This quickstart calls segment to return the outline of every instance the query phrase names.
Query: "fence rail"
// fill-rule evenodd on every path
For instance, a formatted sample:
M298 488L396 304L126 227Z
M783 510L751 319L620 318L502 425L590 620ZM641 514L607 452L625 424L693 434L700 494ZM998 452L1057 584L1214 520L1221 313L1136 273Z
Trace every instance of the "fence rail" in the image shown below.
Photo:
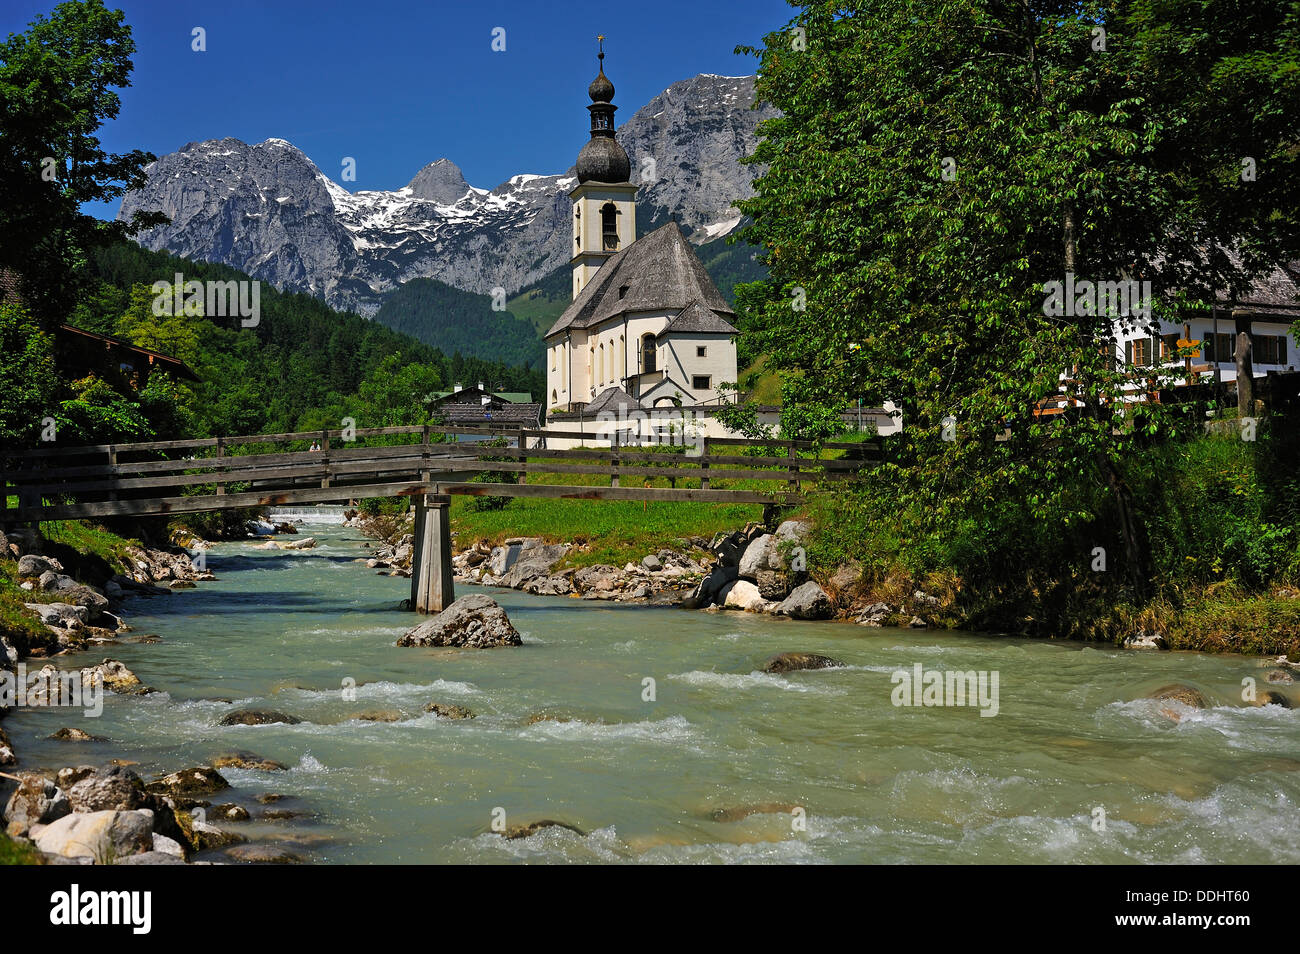
M416 426L340 429L170 441L40 448L0 459L0 522L215 510L300 503L345 502L363 497L440 494L745 503L795 503L809 490L849 480L884 457L879 438L858 443L702 438L697 451L628 442L626 433L599 434L519 428ZM609 478L608 485L585 482L564 484L547 477ZM578 448L548 448L548 439L582 440ZM261 446L314 443L319 449L292 447L266 453ZM713 483L738 481L749 486L718 488ZM485 473L515 478L483 483Z

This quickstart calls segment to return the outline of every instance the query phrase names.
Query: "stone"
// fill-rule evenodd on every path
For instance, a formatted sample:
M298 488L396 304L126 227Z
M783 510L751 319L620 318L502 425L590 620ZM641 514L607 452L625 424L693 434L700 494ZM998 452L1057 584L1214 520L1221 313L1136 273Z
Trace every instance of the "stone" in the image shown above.
M517 825L511 825L501 834L507 839L512 840L526 838L545 828L554 827L562 828L576 833L581 836L585 837L585 833L579 828L565 822L549 819L544 819L534 822Z
M51 740L84 742L103 741L100 737L94 736L78 728L66 727L62 727L49 737Z
M172 838L154 831L153 838L153 851L180 858L183 861L185 857L185 851L181 843Z
M5 809L6 830L11 837L25 836L33 825L47 825L70 813L72 809L67 795L50 780L36 773L22 773L20 783L10 798Z
M104 810L66 815L45 826L35 840L37 848L44 853L66 857L88 857L98 864L111 864L124 857L153 850L153 812Z
M928 624L922 617L913 616L909 622L909 628L927 628Z
M766 604L756 585L746 580L741 579L729 585L722 595L722 602L725 607L751 611L761 611Z
M532 580L523 587L524 591L538 595L566 595L572 592L572 584L568 574L556 574Z
M776 537L772 534L762 534L747 546L739 561L738 572L740 577L753 579L762 571L784 569L784 563L778 550Z
M360 721L375 722L383 722L388 723L402 721L403 715L400 711L391 709L386 709L382 710L366 710L352 715L347 718Z
M778 544L785 543L802 544L806 543L813 530L812 524L806 521L790 520L781 523L777 528L774 534Z
M116 861L115 865L182 865L186 863L183 856L175 854L169 850L155 849L126 857ZM161 839L165 839L165 836L154 835L155 844ZM179 848L179 844L172 841Z
M688 604L698 608L706 607L716 602L729 584L734 583L738 578L738 568L734 566L720 566L714 568L701 582L689 599Z
M593 591L609 591L618 587L621 574L618 568L609 565L598 564L580 568L574 575L574 583L582 592Z
M249 752L236 752L221 755L212 760L212 768L217 769L228 767L261 771L282 771L287 770L287 766L279 762L261 757Z
M317 544L315 537L304 537L304 538L279 544L279 548L285 550L296 550L309 549L314 548Z
M844 667L844 663L834 658L813 653L801 652L784 652L771 657L764 665L762 671L767 673L778 674L796 671Z
M503 609L491 598L481 594L472 594L458 599L436 616L409 631L397 641L397 646L453 646L475 648L522 645L522 639Z
M437 715L438 717L457 720L475 718L475 714L467 708L452 704L446 704L438 702L430 702L424 707L424 711Z
M882 627L889 616L893 611L887 603L877 602L866 606L859 614L856 620L857 624L874 627Z
M246 844L230 848L224 853L229 857L238 862L249 864L303 864L303 859L298 855L281 846L266 844Z
M241 709L228 714L219 721L218 725L223 726L248 725L249 726L275 724L280 723L293 725L301 722L299 718L274 710L250 709Z
M830 619L835 609L828 595L816 582L808 581L799 586L783 601L773 609L773 613L797 619L812 620Z
M789 585L787 577L783 572L772 570L761 570L755 576L754 580L760 594L764 600L778 602L784 600L789 594Z
M13 750L12 743L3 728L0 728L0 767L5 767L15 765L17 760Z
M157 794L190 798L197 796L212 794L230 788L229 783L215 768L208 766L197 766L166 775L146 786L149 791Z
M48 626L52 626L75 630L89 623L89 608L68 603L55 602L53 603L24 603L25 608L36 614L41 621Z
M855 586L862 577L862 568L860 563L855 561L838 567L829 580L830 585L841 591L848 590Z
M722 808L712 811L709 815L710 819L716 822L727 823L732 823L740 821L754 814L791 814L798 806L787 803L761 803L757 804Z
M1284 670L1280 669L1273 669L1265 674L1265 681L1272 684L1290 685L1295 681L1291 674Z
M1209 702L1200 690L1184 684L1171 684L1155 690L1148 694L1147 698L1161 701L1178 703L1183 706L1195 709L1209 708ZM1179 710L1171 707L1164 707L1160 709L1162 715L1176 722L1181 720L1182 714Z
M222 829L206 821L200 821L190 816L190 834L194 850L209 850L241 844L247 841L245 837L239 834Z
M76 767L66 767L59 770L56 774L55 781L59 788L66 791L79 781L88 776L95 774L98 770L91 766L80 766Z
M523 548L514 562L501 577L500 585L518 589L525 583L538 577L548 576L556 565L563 559L569 549L568 544L556 544L544 545L536 541L531 545Z
M72 809L77 812L90 812L112 810L123 811L154 807L141 778L129 769L121 766L112 766L105 768L92 770L71 784L66 790Z
M656 572L663 569L663 563L657 555L646 555L641 561L641 566L645 569L652 572Z
M209 816L219 820L240 822L249 820L251 816L246 808L232 803L224 803L210 808Z
M104 688L119 694L141 695L151 693L155 690L144 685L136 675L118 660L106 658L100 664L82 669L81 674L83 686L89 688L97 678L101 679Z
M52 572L57 575L63 571L63 567L57 559L33 554L23 555L17 562L17 572L19 577L40 577L47 572Z

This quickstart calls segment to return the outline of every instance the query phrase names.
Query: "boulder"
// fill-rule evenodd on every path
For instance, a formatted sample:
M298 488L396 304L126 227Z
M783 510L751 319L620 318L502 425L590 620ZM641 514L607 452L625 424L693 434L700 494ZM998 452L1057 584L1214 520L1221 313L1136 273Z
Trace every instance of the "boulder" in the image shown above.
M772 534L763 534L748 545L739 561L738 572L740 577L754 579L762 571L783 569L784 563L776 544L776 537Z
M1271 684L1289 685L1294 683L1294 677L1288 672L1281 669L1273 669L1265 674L1265 681Z
M839 566L829 580L830 585L839 590L850 590L862 577L862 565L854 560L853 562Z
M806 543L813 529L811 523L805 521L789 520L781 523L777 528L774 534L778 544L787 543L801 544Z
M743 610L756 611L761 611L766 604L757 586L750 582L742 579L736 581L728 586L722 595L722 602L725 607Z
M44 853L66 857L88 857L99 864L111 864L121 858L153 850L153 814L148 811L122 811L107 810L66 815L44 827L35 839L37 848Z
M607 565L597 564L581 568L574 575L574 583L581 592L607 592L618 588L621 578L621 571L616 567Z
M656 572L663 569L663 563L657 555L646 555L641 561L641 566L646 570L652 572Z
M142 781L137 774L122 766L112 766L101 769L93 769L69 785L67 793L72 809L77 812L116 811L126 811L155 807Z
M530 823L517 825L511 825L501 834L507 839L514 840L528 837L545 828L556 827L568 830L585 837L585 833L579 828L573 825L560 821L548 819L544 819Z
M1155 690L1148 694L1147 698L1166 701L1175 701L1192 708L1209 708L1209 702L1200 690L1184 684L1171 684Z
M310 549L315 547L317 543L314 537L304 537L304 538L279 544L279 548L285 550L295 550Z
M467 708L452 704L446 704L434 701L429 703L424 707L424 711L437 715L438 717L457 720L475 718L475 714Z
M882 627L887 619L893 611L887 603L877 602L866 606L859 614L856 620L857 624L873 627Z
M522 549L512 566L505 572L500 581L501 585L517 588L521 588L523 584L538 577L549 575L554 567L563 559L569 549L568 544L557 544L543 545L539 543Z
M776 655L767 660L763 667L762 672L777 674L802 670L810 670L843 667L844 663L831 657L808 652L784 652Z
M566 595L572 592L572 584L568 574L556 574L531 580L523 587L524 591L530 593L538 595Z
M17 760L13 750L12 743L3 728L0 728L0 767L5 767L15 765Z
M212 760L212 768L217 769L227 767L261 771L280 771L287 770L287 766L274 760L266 759L249 752L235 752L221 755Z
M155 691L144 685L139 678L122 663L117 660L106 658L99 664L81 670L82 686L89 688L97 678L102 680L103 687L118 694L142 695Z
M250 726L282 723L287 724L299 724L301 720L293 716L274 710L250 709L241 709L228 714L219 721L218 725L225 726L246 725Z
M691 605L701 608L711 605L717 601L728 585L735 582L738 578L738 568L734 566L718 566L713 569L701 582L692 594L689 601Z
M481 648L522 644L522 639L503 609L491 598L481 594L472 594L456 600L439 614L409 631L397 641L397 646L451 646Z
M811 580L799 586L783 601L773 609L773 613L798 619L811 620L829 619L833 615L834 609L832 602L821 586Z
M115 865L182 865L186 863L182 854L178 855L167 849L155 849L126 857L116 861ZM161 840L169 842L179 848L179 844L160 835L154 835L155 845Z
M61 602L51 603L24 603L25 608L34 613L45 625L72 630L78 630L89 622L90 614L87 607Z
M347 719L371 722L383 722L388 723L402 721L403 715L400 711L392 709L372 709L352 714Z
M299 864L304 861L301 857L281 846L266 844L247 844L230 848L224 853L235 861L248 864Z
M211 794L229 788L229 783L216 769L209 766L197 766L169 774L147 785L149 791L157 794L185 798Z
M21 773L21 781L6 805L4 816L8 834L13 837L25 835L34 824L46 825L70 813L72 809L67 795L50 780L36 773Z
M761 570L755 575L754 582L764 600L778 602L784 600L789 594L789 584L786 575L782 572L771 570Z
M23 556L18 560L17 571L19 577L40 577L47 572L52 572L57 575L63 571L63 567L57 559L33 554L28 554Z
M251 816L246 808L232 803L224 803L211 808L209 814L218 820L240 822L249 820Z
M153 835L153 851L156 853L161 853L179 858L183 861L186 853L182 844L174 839L155 831Z
M761 803L716 809L709 814L710 819L716 822L727 823L732 823L740 821L754 814L791 814L798 806L787 803Z

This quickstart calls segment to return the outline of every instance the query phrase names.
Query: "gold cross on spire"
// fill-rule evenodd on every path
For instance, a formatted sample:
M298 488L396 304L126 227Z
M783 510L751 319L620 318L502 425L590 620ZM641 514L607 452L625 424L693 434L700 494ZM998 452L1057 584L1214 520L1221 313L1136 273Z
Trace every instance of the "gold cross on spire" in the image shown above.
M604 55L603 50L603 41L606 37L603 35L598 35L597 38L599 42L599 48L598 59L603 60Z

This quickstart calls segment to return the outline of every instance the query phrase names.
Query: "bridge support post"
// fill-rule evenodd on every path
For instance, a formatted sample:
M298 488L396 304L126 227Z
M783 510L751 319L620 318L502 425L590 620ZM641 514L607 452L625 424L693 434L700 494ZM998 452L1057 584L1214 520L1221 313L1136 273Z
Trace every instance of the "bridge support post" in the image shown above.
M415 535L413 553L411 607L418 612L424 614L441 612L454 601L449 517L450 497L446 495L421 495L416 498Z

